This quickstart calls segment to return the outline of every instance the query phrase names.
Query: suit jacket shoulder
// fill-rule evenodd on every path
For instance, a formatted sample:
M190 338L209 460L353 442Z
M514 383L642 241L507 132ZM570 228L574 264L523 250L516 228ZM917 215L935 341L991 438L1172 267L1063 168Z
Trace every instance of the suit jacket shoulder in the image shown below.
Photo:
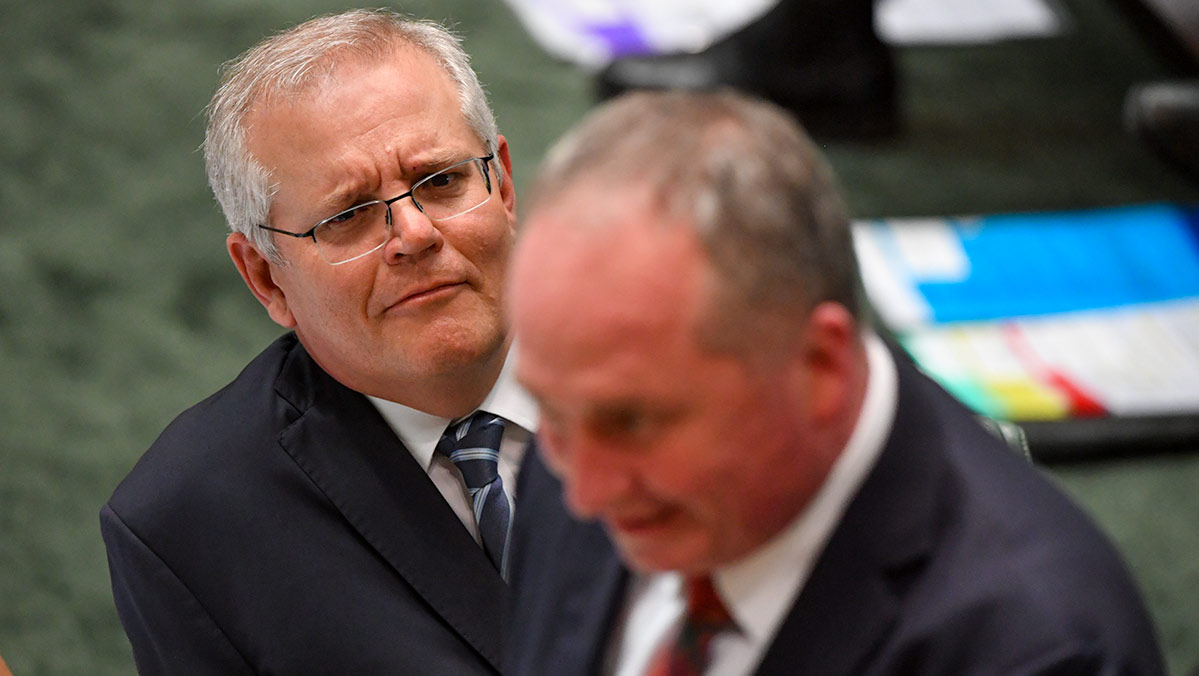
M978 424L973 414L901 357L897 356L900 390L895 422L883 453L843 517L761 665L759 674L790 674L796 663L812 665L818 674L876 674L1163 673L1152 625L1133 583L1118 554L1088 517L1030 463Z
M100 515L118 609L142 673L494 673L499 663L499 624L505 592L503 582L419 466L366 398L337 383L315 364L292 334L267 347L232 383L174 420L118 487Z

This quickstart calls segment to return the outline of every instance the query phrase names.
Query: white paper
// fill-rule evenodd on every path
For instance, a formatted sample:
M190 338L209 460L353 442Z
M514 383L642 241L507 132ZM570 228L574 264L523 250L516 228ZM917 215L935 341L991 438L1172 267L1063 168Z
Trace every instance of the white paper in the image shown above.
M712 43L763 15L776 4L778 0L649 0L506 0L536 40L554 56L591 68L602 66L616 56L617 40L610 36L617 33L634 37L642 43L648 53L692 52L702 50Z
M876 7L876 28L883 39L893 44L961 44L987 42L1016 38L1050 37L1061 31L1061 19L1043 0L881 0Z
M766 14L779 0L543 0L505 0L537 42L553 56L589 68L600 68L632 45L646 53L695 52ZM895 44L932 43L959 44L1054 35L1062 30L1060 17L1042 0L880 0L876 9L876 28L883 39Z
M853 225L853 240L864 288L874 308L885 324L896 330L904 330L930 322L932 318L931 307L915 285L907 267L901 264L895 257L889 256L885 250L889 241L890 226L880 222L860 222Z

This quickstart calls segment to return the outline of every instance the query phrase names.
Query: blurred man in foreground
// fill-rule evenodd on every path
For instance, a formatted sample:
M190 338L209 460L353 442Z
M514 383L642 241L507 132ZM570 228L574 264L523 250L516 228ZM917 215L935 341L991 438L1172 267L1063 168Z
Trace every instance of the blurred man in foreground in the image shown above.
M514 603L505 664L514 674L884 674L1161 673L1163 668L1150 620L1119 557L1087 518L1030 464L977 424L975 417L880 339L865 319L848 221L826 166L799 129L777 107L731 95L664 93L627 95L593 115L550 152L533 189L534 204L514 260L510 291L513 327L520 336L518 377L541 405L540 450L549 472L532 462L522 478L522 514L514 535Z
M211 104L205 148L210 182L232 230L226 245L238 272L274 321L290 331L253 360L232 384L175 419L121 484L100 514L117 606L140 672L172 674L492 674L498 671L507 538L515 475L535 423L535 408L511 377L502 288L514 234L515 204L507 145L457 39L441 27L381 11L353 11L310 21L261 43L230 64Z

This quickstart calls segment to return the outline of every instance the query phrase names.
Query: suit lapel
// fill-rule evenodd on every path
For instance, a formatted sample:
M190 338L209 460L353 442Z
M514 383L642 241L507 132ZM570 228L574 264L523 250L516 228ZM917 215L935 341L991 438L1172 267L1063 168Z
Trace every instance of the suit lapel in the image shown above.
M902 355L894 355L899 377L899 394L894 427L876 464L847 509L796 602L758 668L757 674L817 673L831 675L864 673L868 660L896 622L908 581L914 580L935 546L937 513L944 467L940 450L946 443L923 403L920 378Z
M601 526L596 523L589 523L584 527L574 529L566 551L574 558L574 562L561 568L568 574L560 582L558 588L563 591L559 617L563 620L556 630L561 634L555 644L554 658L548 662L556 673L597 674L601 671L609 638L623 599L623 591L629 575L613 551Z
M517 524L514 533L514 587L518 596L512 617L518 632L524 623L542 630L524 632L510 638L509 647L517 658L510 666L514 674L599 674L616 612L622 605L622 591L628 577L600 524L593 522L578 522L570 516L563 502L561 484L546 468L533 443L523 461L518 484Z
M506 589L502 579L426 474L365 397L339 384L318 367L299 345L292 352L275 387L278 394L301 412L299 417L280 434L279 443L353 527L443 619L498 669L500 660L499 631Z

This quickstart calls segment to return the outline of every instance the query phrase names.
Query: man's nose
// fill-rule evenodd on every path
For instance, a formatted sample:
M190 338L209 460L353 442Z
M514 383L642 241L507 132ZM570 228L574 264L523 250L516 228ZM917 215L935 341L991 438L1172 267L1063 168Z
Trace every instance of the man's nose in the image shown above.
M422 210L418 208L410 197L390 205L391 220L390 236L385 246L385 255L389 262L397 262L401 257L417 255L427 251L434 251L440 248L444 241L442 233Z
M629 495L633 486L633 472L626 457L622 459L617 452L601 443L582 435L569 441L567 447L560 450L558 456L567 504L573 513L581 519L591 519L601 516L607 508Z

